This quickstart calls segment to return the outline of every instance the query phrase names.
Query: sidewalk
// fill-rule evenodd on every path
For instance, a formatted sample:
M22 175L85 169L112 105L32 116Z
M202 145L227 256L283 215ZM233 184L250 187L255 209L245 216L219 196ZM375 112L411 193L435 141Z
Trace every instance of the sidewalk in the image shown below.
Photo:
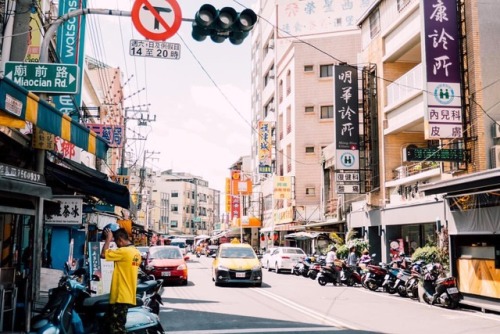
M494 301L483 298L473 297L475 296L464 295L464 299L459 303L463 306L466 306L474 308L479 310L484 313L489 312L487 311L492 312L500 314L500 301Z

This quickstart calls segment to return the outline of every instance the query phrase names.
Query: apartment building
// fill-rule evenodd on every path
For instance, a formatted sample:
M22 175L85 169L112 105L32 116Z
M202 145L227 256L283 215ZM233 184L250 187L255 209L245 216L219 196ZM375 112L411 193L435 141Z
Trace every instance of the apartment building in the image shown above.
M377 108L364 109L364 118L373 120L378 129L378 136L370 136L370 132L365 133L366 146L378 151L379 164L371 164L366 178L381 185L367 192L365 200L353 203L347 219L349 227L366 233L373 251L381 254L384 262L394 253L402 251L408 254L430 241L449 247L451 273L458 277L460 290L468 296L500 298L496 284L500 277L500 257L498 233L500 226L497 217L500 212L497 199L498 179L497 162L497 135L499 114L498 99L498 72L500 61L494 56L500 27L495 18L500 12L500 4L482 1L439 0L386 0L375 1L358 21L361 31L361 51L357 62L371 64L372 91L376 92ZM367 148L365 156L374 156Z
M152 184L150 200L150 228L154 231L161 234L178 235L209 235L215 230L219 229L220 219L220 191L210 188L208 181L204 180L200 177L186 173L174 172L170 170L155 174L152 178Z
M362 1L345 4L334 2L311 8L308 4L289 1L261 1L259 14L261 18L252 31L252 137L252 173L254 180L254 192L261 193L263 200L263 233L278 231L282 237L288 232L304 229L308 226L332 225L325 221L322 188L323 177L321 151L334 141L334 111L333 72L334 66L343 63L355 65L361 45L360 31L354 22L368 8L370 1ZM290 195L280 199L275 195L277 177L287 177L290 181ZM262 140L265 136L269 142L263 145ZM339 227L329 226L335 230Z

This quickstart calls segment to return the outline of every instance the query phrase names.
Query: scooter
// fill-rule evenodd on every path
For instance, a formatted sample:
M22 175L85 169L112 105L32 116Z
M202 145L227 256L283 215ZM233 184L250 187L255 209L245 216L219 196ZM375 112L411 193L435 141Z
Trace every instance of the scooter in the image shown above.
M158 315L160 310L160 305L163 305L162 297L163 289L163 279L155 279L154 275L149 275L145 274L142 270L140 270L138 280L139 278L137 290L140 293L142 290L142 296L140 296L142 301L142 305L150 309L154 313Z
M463 298L463 296L458 289L456 278L452 276L443 277L439 278L440 273L440 266L436 270L436 265L426 265L422 285L424 290L423 297L423 301L432 305L441 305L450 309L456 309Z
M419 282L422 276L422 270L425 263L423 260L418 260L412 264L410 271L411 275L409 279L407 280L405 284L405 288L407 296L413 299L418 299L418 288Z
M321 286L325 286L328 283L333 283L334 285L338 282L337 275L340 275L340 283L349 286L353 286L356 284L361 284L361 276L358 271L349 267L344 264L346 263L339 264L338 261L335 265L335 270L328 266L322 266L320 273L318 275L318 282Z
M65 334L68 333L75 333L79 334L88 333L98 333L100 324L104 323L104 319L109 303L109 296L103 295L102 296L90 297L90 293L95 293L79 282L72 276L64 275L59 282L58 286L49 291L49 300L41 312L32 318L30 333L42 334L57 333ZM152 333L163 334L165 333L159 320L159 317L148 308L143 306L138 306L128 309L126 328L127 333ZM147 289L150 285L146 285L139 288L138 293L142 293L141 288ZM142 299L138 297L137 304L142 305Z
M325 258L324 256L319 256L315 262L311 264L308 271L307 276L313 280L315 280L317 277L320 271L322 266L326 265Z
M370 264L366 266L366 272L362 281L362 285L368 289L372 291L376 291L377 289L381 287L385 280L385 276L387 275L387 264L380 262L379 265L374 265Z

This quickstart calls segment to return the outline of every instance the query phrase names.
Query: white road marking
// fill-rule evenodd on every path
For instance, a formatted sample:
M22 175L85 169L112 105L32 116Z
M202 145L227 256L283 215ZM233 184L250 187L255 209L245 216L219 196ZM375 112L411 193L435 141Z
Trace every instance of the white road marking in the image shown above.
M309 316L309 317L314 318L322 322L322 324L326 324L331 326L340 327L340 329L349 329L358 330L353 326L329 317L319 314L315 311L298 304L290 300L275 294L269 292L262 289L252 289L251 291L264 295L286 306L294 309Z

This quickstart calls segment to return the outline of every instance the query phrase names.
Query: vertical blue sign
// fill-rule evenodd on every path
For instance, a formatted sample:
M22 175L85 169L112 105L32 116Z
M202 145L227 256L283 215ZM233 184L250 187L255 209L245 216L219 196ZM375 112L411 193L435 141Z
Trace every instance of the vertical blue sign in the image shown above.
M66 64L77 64L79 68L79 81L78 85L79 89L77 94L74 94L75 104L69 95L61 95L53 97L53 101L57 109L65 114L69 114L74 121L79 121L79 109L81 105L81 88L83 79L84 65L85 24L86 22L85 15L81 15L68 20L59 26L57 34L57 42L56 49L60 62ZM87 0L59 0L59 17L77 9L86 8L87 4Z

